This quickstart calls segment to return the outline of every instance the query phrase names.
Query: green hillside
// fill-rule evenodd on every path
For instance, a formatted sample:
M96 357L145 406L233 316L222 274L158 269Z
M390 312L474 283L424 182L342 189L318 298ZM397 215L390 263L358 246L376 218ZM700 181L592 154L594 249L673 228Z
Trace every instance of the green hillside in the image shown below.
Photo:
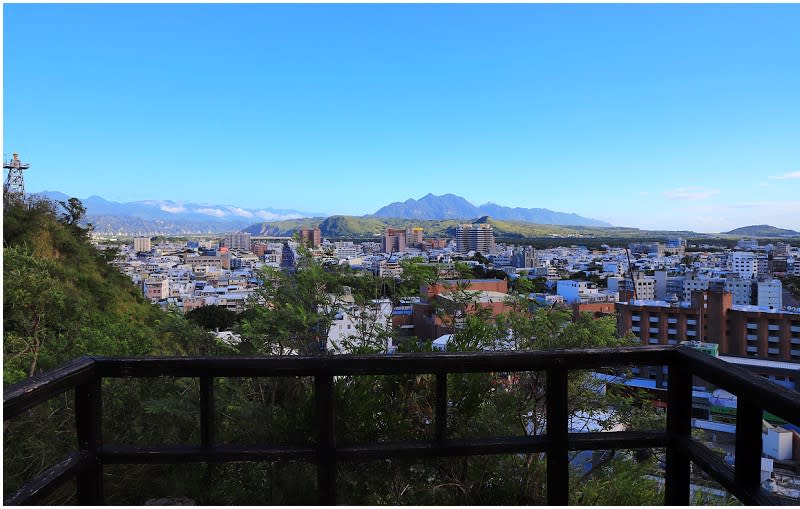
M314 227L319 226L323 237L332 238L370 239L379 236L388 228L422 227L427 237L453 237L457 226L465 222L461 220L421 220L398 218L379 218L372 216L339 216L324 218L310 218L258 223L250 226L242 231L257 235L292 236L300 227ZM619 227L593 227L548 225L517 221L503 221L485 217L472 219L476 222L487 222L493 225L496 238L521 241L554 237L603 239L607 238L640 239L665 239L671 237L706 237L704 235L688 231L653 231Z
M777 237L796 236L800 235L800 232L787 229L783 229L768 225L752 225L735 229L725 233L729 235L734 235L756 237Z
M87 231L79 226L80 209L72 209L72 216L59 205L43 200L23 205L7 203L4 208L3 253L3 325L4 383L10 383L51 368L82 355L140 355L162 353L181 353L182 348L176 339L186 331L194 333L182 317L174 317L151 305L129 279L106 262L115 254L100 252L89 243Z

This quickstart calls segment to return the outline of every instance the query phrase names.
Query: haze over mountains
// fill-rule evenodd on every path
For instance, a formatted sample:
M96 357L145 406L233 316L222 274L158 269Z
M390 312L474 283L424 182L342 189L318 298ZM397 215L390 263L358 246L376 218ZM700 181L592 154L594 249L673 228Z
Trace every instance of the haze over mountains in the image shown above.
M573 213L558 212L543 208L515 208L503 206L493 203L487 203L477 207L462 197L452 194L437 196L430 193L417 200L409 199L404 202L394 202L378 210L373 216L384 218L428 219L432 220L461 219L467 220L473 218L488 216L498 220L519 221L543 224L581 226L612 227L609 223L595 219L583 217Z

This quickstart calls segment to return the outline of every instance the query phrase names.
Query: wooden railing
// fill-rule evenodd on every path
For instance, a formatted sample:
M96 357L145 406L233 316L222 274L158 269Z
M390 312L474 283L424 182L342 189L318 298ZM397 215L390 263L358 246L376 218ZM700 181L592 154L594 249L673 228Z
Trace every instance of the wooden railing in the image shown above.
M602 349L415 354L368 356L324 356L193 358L122 358L84 357L4 390L4 419L9 419L69 389L74 389L77 450L6 498L5 505L36 503L66 481L77 479L77 504L98 505L103 503L103 464L167 464L291 460L316 463L320 504L336 504L337 463L345 461L401 457L439 457L493 454L547 453L547 498L550 505L566 505L569 499L569 451L654 448L666 448L665 502L670 505L687 505L690 501L690 462L694 462L745 504L775 504L781 502L760 488L761 422L763 410L800 425L800 398L796 392L780 387L742 369L686 347L651 346ZM213 379L219 377L279 377L304 376L314 377L315 414L314 418L315 442L309 446L229 445L215 443ZM334 425L334 376L432 374L436 376L433 440L337 446ZM200 444L148 447L103 443L101 415L102 379L163 376L200 378ZM451 440L447 436L447 373L514 371L546 371L546 435ZM567 381L568 371L617 366L668 366L667 426L665 430L588 433L569 433ZM696 375L738 396L735 466L731 468L691 435L692 376Z

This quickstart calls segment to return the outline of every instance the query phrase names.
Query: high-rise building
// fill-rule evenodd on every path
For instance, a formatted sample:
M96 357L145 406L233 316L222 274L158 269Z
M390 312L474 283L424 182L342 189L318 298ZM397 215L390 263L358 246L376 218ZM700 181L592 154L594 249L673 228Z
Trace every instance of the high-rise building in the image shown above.
M382 241L382 251L385 253L389 253L404 252L406 249L406 229L399 229L387 228Z
M493 229L490 224L461 224L456 229L456 250L460 253L466 253L470 251L474 251L483 254L490 254L495 252L495 243Z
M235 233L230 233L225 235L224 242L226 248L227 246L229 250L235 249L247 251L250 251L251 247L251 233L241 233L237 232Z
M321 231L319 227L314 228L301 228L299 232L300 240L308 246L313 248L320 246L321 242Z
M146 252L151 250L151 239L148 237L134 237L134 250L137 252Z
M535 267L537 262L535 249L531 246L525 246L527 247L514 249L511 259L511 263L514 267L521 268L531 268Z
M422 247L423 241L423 228L419 227L411 227L406 230L406 237L408 245L415 247Z

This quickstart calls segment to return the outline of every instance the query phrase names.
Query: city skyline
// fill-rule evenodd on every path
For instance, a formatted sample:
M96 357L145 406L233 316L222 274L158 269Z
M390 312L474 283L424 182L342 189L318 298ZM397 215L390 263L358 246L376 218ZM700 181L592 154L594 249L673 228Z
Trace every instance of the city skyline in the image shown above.
M799 5L152 5L78 5L10 4L4 6L4 153L18 152L32 166L25 179L28 191L58 190L76 196L98 195L120 202L152 199L319 211L331 214L369 215L390 202L453 192L472 202L571 212L621 226L718 232L760 223L800 229L800 80Z

